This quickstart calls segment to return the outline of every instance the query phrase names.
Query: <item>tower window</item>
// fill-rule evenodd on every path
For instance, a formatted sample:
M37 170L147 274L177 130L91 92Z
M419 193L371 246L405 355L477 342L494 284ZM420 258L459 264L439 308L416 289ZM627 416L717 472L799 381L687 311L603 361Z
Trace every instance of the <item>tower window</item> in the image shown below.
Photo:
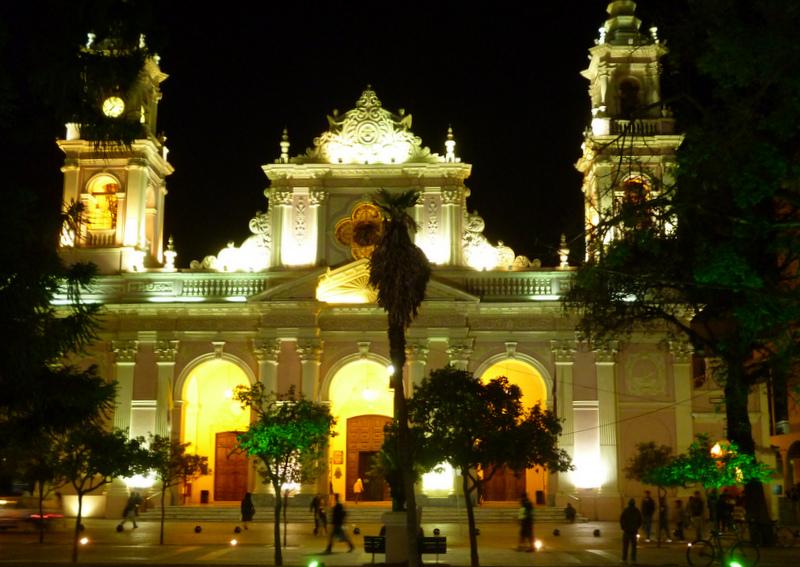
M85 202L84 218L88 229L92 231L104 231L116 229L117 213L117 194L119 190L119 184L116 179L108 175L101 175L92 179L87 188L88 197Z
M623 118L632 118L640 105L639 99L640 89L639 82L631 76L619 82L619 101L620 113Z

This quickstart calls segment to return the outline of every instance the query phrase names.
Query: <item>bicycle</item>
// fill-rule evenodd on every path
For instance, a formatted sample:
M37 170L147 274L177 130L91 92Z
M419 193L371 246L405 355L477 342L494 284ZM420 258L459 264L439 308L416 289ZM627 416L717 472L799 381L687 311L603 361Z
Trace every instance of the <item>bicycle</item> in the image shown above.
M760 559L760 553L759 548L750 542L737 537L733 544L725 548L722 541L722 533L716 531L711 533L711 539L700 539L688 544L686 555L688 564L692 567L711 567L716 561L725 567L756 567Z

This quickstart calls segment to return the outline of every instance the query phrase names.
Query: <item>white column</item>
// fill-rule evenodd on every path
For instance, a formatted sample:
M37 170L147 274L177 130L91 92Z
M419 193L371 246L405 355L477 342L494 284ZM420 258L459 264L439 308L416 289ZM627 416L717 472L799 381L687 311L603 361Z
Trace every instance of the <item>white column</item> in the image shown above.
M272 242L271 265L274 267L282 266L284 262L282 252L284 244L283 240L284 230L284 225L291 226L291 214L292 192L285 189L272 189L268 191L269 205L269 209L271 214L272 226Z
M693 441L694 433L692 410L692 389L693 385L692 358L692 347L687 341L670 341L670 349L673 359L673 373L675 405L676 453L685 452Z
M450 364L457 369L467 371L469 367L470 358L473 352L474 339L470 339L454 340L450 342L447 352Z
M615 497L618 493L618 478L617 409L616 369L615 359L617 351L617 341L610 341L595 350L595 363L596 369L600 448L600 455L601 461L606 467L606 482L602 485L604 496Z
M565 450L574 460L574 421L573 398L573 377L575 342L570 340L551 341L551 351L554 359L555 369L555 399L554 409L557 414L558 418L562 420L562 434L559 440L559 447ZM565 493L575 489L568 474L559 475L558 473L551 475L549 485L560 493Z
M264 386L266 392L277 392L278 384L278 358L281 348L281 339L267 339L269 340L254 341L253 346L253 352L258 363L259 373L258 379Z
M118 385L113 425L117 429L129 430L131 422L131 408L136 354L138 349L138 341L132 340L112 341L112 348L115 358L115 375Z
M67 159L64 166L62 166L61 170L64 175L64 190L63 197L65 205L69 205L72 201L76 202L80 202L81 189L78 185L79 181L80 168L77 161L73 159Z
M161 340L156 343L154 350L156 356L157 370L157 385L155 434L165 437L169 437L171 432L171 417L173 405L173 386L175 362L179 341L175 340Z
M301 388L300 393L310 400L316 401L318 397L320 365L321 365L322 343L319 339L307 339L297 341L296 350L301 362Z
M442 192L442 237L448 241L448 250L449 254L448 263L451 265L463 265L463 244L462 240L463 230L463 222L461 206L462 198L462 187L443 187Z
M322 205L328 196L327 192L323 190L311 190L309 194L309 202L312 212L312 217L315 223L315 246L316 250L315 257L315 264L320 264L325 265L327 260L325 252L326 244L326 236L325 209Z
M146 166L137 159L132 159L126 168L128 175L126 186L125 222L123 244L125 246L137 246L142 239L141 230L143 226L147 181L147 175Z
M408 397L412 397L414 387L419 385L425 376L427 361L429 350L427 346L427 341L423 342L415 342L406 345L406 358L408 366L408 374L410 386L408 390Z

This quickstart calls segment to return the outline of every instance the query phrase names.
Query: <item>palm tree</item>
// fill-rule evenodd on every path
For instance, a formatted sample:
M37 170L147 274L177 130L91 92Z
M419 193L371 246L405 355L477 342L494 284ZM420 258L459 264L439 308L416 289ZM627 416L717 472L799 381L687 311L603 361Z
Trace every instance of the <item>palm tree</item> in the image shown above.
M394 391L394 413L397 425L398 453L402 474L407 516L409 567L417 567L419 559L417 537L418 530L412 466L409 441L408 413L403 385L403 370L406 360L405 350L406 346L405 331L416 316L425 296L426 287L431 274L431 267L423 251L413 243L409 232L417 230L416 222L406 211L417 203L420 194L414 190L393 195L384 189L380 189L372 201L382 211L384 219L379 231L372 225L361 225L354 228L354 238L361 246L376 245L370 260L370 272L369 283L377 289L377 303L388 313L388 335L391 359L394 370L391 381Z

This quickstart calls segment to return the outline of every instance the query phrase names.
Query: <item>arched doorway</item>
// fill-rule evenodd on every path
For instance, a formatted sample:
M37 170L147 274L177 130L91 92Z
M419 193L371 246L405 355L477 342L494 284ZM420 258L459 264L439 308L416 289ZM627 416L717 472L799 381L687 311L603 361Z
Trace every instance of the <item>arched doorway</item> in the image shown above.
M542 466L525 471L522 475L509 470L498 471L484 485L483 499L487 501L505 501L518 500L522 491L527 491L530 497L535 503L543 505L546 501L546 486L547 476L546 471ZM538 404L546 407L547 391L545 382L538 370L526 362L516 359L506 359L491 365L481 374L481 381L486 382L501 376L506 377L510 383L519 387L522 392L522 403L526 409Z
M223 359L213 359L201 363L192 369L184 382L182 390L183 409L182 414L181 441L190 444L186 451L207 457L211 473L196 479L187 492L187 503L240 500L248 489L249 459L236 450L236 434L247 429L250 422L249 411L242 408L239 402L233 399L233 392L237 385L249 385L250 381L242 368L233 362Z
M361 499L384 500L389 498L389 491L381 479L370 479L367 475L371 465L371 459L380 449L383 439L383 426L390 421L393 413L393 394L388 385L388 373L385 364L369 359L358 359L344 365L334 375L330 382L329 393L332 415L338 420L335 427L336 435L331 440L330 449L329 483L335 493L343 494L350 501L353 497L353 486L357 478L362 478L364 489Z

